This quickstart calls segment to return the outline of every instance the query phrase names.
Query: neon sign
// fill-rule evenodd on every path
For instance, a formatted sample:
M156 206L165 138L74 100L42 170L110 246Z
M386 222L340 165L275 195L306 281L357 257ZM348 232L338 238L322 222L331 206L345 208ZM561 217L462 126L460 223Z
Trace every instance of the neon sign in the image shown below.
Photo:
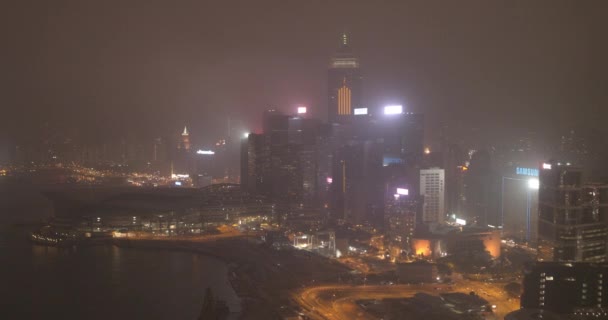
M539 170L534 168L530 168L516 167L516 174L519 175L530 176L534 177L538 177L539 175Z

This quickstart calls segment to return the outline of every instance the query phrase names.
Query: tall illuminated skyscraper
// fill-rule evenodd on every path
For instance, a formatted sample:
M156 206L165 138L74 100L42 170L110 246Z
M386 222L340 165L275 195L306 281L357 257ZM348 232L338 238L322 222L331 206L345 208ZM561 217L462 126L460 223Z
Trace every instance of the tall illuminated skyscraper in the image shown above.
M420 195L424 196L423 213L423 223L443 223L445 216L445 174L444 169L436 168L426 169L420 170Z
M190 149L190 145L189 134L187 128L188 127L184 127L184 130L182 134L181 135L181 140L179 146L178 144L178 148L186 150L188 150Z
M342 34L340 46L332 58L329 66L328 75L328 118L329 122L341 122L353 114L353 109L362 107L361 102L361 78L359 67L359 61L354 55L349 45L349 40L347 34Z

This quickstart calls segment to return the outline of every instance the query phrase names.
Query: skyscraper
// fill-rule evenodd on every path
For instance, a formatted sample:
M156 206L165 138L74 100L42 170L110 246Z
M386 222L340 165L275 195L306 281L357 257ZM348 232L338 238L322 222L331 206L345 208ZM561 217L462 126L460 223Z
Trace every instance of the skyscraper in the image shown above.
M328 119L330 123L346 121L353 113L353 109L361 107L361 78L358 59L354 55L349 44L349 40L347 34L342 34L340 46L332 58L329 66L328 75Z
M443 169L437 168L433 168L427 169L420 170L420 194L424 196L423 213L423 223L440 223L444 221L445 211L445 174Z
M484 226L489 224L494 226L502 224L500 217L499 198L501 184L499 179L493 168L492 156L489 150L484 148L473 153L471 157L470 164L464 178L465 188L466 207L467 207L465 219L467 220L467 224L474 224Z
M189 150L190 149L190 145L189 134L186 126L185 128L184 126L184 130L182 134L181 135L181 140L179 145L177 147L185 150Z
M263 113L263 134L249 134L241 149L241 182L250 192L267 196L271 199L279 202L302 205L311 205L316 204L318 183L317 182L317 162L318 158L317 145L317 137L320 124L318 119L310 118L300 115L290 116L274 110L268 110Z
M608 290L608 281L604 282L608 277L608 268L607 264L583 263L575 263L539 262L524 270L523 291L521 298L521 308L540 309L544 311L550 311L560 314L582 315L586 313L590 317L571 318L567 319L582 319L595 318L606 319L600 315L605 314L605 309L608 305L608 301L603 294Z
M583 185L582 178L582 169L566 163L545 163L540 171L538 242L538 257L539 261L572 262L605 262L607 257L608 215L606 204L608 196L608 187L601 185Z
M244 190L253 193L257 193L264 194L266 185L263 184L268 183L264 178L262 171L264 163L264 136L261 134L250 133L247 138L242 141L241 158L241 184Z

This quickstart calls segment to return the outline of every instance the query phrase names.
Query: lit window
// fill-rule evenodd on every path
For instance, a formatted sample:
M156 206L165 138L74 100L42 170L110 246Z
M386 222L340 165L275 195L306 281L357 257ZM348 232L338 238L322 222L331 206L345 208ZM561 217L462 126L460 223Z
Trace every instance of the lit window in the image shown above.
M351 114L351 89L346 86L346 82L345 79L342 87L338 89L338 108L337 113L340 115L347 115Z

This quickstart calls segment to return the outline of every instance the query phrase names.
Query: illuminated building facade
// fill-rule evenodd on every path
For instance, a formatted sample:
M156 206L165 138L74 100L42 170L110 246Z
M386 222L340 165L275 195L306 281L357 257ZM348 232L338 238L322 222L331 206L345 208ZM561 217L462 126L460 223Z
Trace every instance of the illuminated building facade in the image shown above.
M582 169L565 163L549 163L543 165L540 174L538 236L538 261L568 262L603 262L607 261L608 211L608 188L604 185L584 185L582 179Z
M401 253L411 253L411 247L416 227L416 218L421 208L422 202L419 197L402 195L398 196L392 194L385 202L384 213L385 211L385 234L389 239L389 244L391 248L391 253L393 257L398 258ZM394 248L397 250L392 250Z
M352 112L352 107L351 103L352 95L352 90L348 87L346 83L346 79L343 79L343 85L338 90L338 100L337 98L338 106L338 115L350 115Z
M194 186L201 188L212 184L214 174L217 177L216 170L217 161L216 156L217 156L216 152L209 150L199 150L191 155L194 159L194 169L191 174L191 178Z
M467 251L471 252L480 251L487 251L493 259L499 258L501 255L501 239L500 230L480 227L466 227L461 231L448 233L445 237L445 246L448 254L460 254Z
M445 218L445 174L444 169L436 168L426 169L420 170L420 195L424 196L423 213L422 217L424 223L442 223Z
M361 78L358 59L354 55L349 44L349 40L347 35L343 34L341 38L340 47L331 59L328 72L328 119L330 123L339 122L343 122L353 114L355 108L361 108Z
M179 145L178 148L186 150L190 150L190 143L189 134L187 128L188 127L184 127L184 130L181 135L181 140Z
M419 257L423 257L435 259L449 255L464 255L473 253L488 252L491 258L496 259L501 256L501 239L500 230L481 227L463 226L461 227L440 227L432 232L421 230L417 231L412 240L411 245L412 253Z
M170 161L170 172L172 176L175 174L186 175L190 175L196 173L195 166L195 158L193 157L193 153L191 153L191 147L188 129L185 126L184 129L180 136L176 135L173 141L177 144L173 146L173 150Z

